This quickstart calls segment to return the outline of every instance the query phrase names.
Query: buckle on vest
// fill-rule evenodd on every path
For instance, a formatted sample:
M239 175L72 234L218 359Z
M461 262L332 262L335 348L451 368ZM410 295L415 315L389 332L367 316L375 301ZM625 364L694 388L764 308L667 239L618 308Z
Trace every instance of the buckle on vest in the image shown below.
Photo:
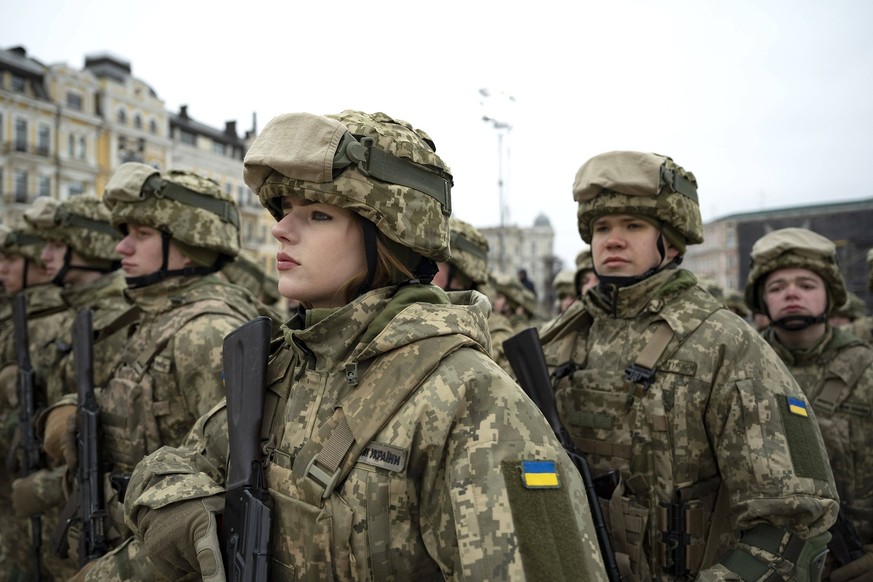
M326 499L332 492L338 480L340 473L340 468L337 468L331 475L316 464L317 455L309 461L305 471L304 476L310 478L323 487L322 499Z
M626 368L625 373L625 380L629 382L642 384L646 391L654 381L655 371L656 370L647 368L634 363Z

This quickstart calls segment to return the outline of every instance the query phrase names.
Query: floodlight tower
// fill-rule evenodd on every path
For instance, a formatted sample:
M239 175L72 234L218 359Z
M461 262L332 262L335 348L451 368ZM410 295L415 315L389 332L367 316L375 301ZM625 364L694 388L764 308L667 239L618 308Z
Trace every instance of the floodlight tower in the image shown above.
M512 128L509 118L509 110L516 98L504 92L494 93L485 87L479 90L481 98L480 102L485 112L481 119L493 127L497 134L498 156L498 189L499 205L498 254L498 270L502 273L506 273L505 233L506 223L508 219L508 208L506 202L506 186L504 176L504 170L508 156L508 145L505 143Z

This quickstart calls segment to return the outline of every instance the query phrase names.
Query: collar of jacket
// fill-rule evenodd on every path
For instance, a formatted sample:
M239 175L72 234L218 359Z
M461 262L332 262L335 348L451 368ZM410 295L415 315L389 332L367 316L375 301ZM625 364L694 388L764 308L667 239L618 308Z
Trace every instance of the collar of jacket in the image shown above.
M487 318L491 306L486 297L474 291L447 294L433 285L411 285L399 287L385 287L368 292L344 306L334 310L311 325L304 327L305 318L295 317L283 326L284 348L293 350L302 361L308 360L315 370L330 370L353 363L362 362L396 348L408 345L425 338L453 333L463 333L490 351L490 337L487 330Z
M230 286L221 281L214 273L209 275L189 277L172 277L151 285L138 288L126 288L123 293L129 302L138 306L145 313L163 313L184 304L203 299L218 298L215 292L215 285Z
M105 298L111 297L123 302L123 293L126 287L122 271L114 271L91 282L79 285L63 287L61 294L68 307L77 311L86 307L91 306Z
M666 269L636 284L620 288L612 288L612 297L608 297L602 293L601 289L595 288L584 295L583 300L593 317L612 317L620 319L634 319L644 312L659 312L670 299L683 291L696 285L697 281L695 276L689 271L682 269Z

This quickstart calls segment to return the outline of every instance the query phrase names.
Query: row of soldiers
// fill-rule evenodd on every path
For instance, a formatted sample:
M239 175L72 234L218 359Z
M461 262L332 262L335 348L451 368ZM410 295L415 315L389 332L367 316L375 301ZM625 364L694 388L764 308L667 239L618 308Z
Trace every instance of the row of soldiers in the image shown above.
M770 234L752 249L754 275L746 299L773 322L762 337L678 267L688 245L703 241L696 178L665 156L614 151L588 160L578 171L573 189L581 238L591 246L591 275L577 270L573 299L561 315L539 328L560 417L578 451L585 454L595 476L614 563L621 579L811 580L825 571L832 581L862 580L871 568L871 372L870 347L827 324L827 313L846 299L831 242L799 228ZM27 226L5 232L0 272L7 294L27 296L29 341L41 409L34 421L46 459L45 469L16 479L20 448L12 436L4 444L12 454L2 484L15 513L3 512L4 541L31 529L33 515L42 515L46 537L37 560L17 541L2 548L8 579L25 579L39 561L44 578L156 580L159 571L180 577L197 563L215 573L215 563L202 558L201 512L216 509L191 505L214 471L199 464L209 458L210 408L221 399L221 347L226 334L262 313L284 320L249 289L230 283L226 269L239 253L239 216L232 201L214 183L187 172L161 172L136 163L122 165L109 182L102 200L41 201L26 213ZM473 504L459 483L448 490L457 518L422 525L395 550L374 526L367 550L341 547L334 540L308 539L335 575L344 567L359 573L411 567L462 579L470 566L495 578L537 578L536 562L551 576L571 562L584 571L563 570L564 579L607 579L599 555L572 561L561 551L542 563L549 549L533 540L546 531L555 546L562 544L556 523L541 523L543 498L525 492L509 495L510 508L483 505L507 551L494 556L483 546L471 508L502 493L488 490ZM76 524L64 527L75 510L76 416L70 333L71 315L85 307L94 311L94 377L102 420L109 553L79 571ZM441 297L424 288L430 279L451 298L489 296L493 307L487 321L491 358L509 371L503 341L531 322L524 292L488 277L485 239L471 225L450 218L450 256L441 245L404 230L396 237L424 248L433 242L436 273L419 273L398 292ZM246 157L252 186L280 222L293 213L283 189L292 186L320 201L319 189L332 188L328 200L339 201L355 188L338 187L337 169L318 182L281 157L300 143L285 141L293 124L271 135L286 148L263 143L265 158ZM438 168L430 139L380 114L373 117L346 112L335 118L360 132L397 132ZM3 407L6 429L18 426L17 361L4 338ZM274 332L304 364L293 380L305 377L305 363L314 357L290 323ZM483 446L509 432L485 416L463 436ZM320 571L299 547L282 547L301 578ZM527 403L509 394L517 421L535 436L545 423L527 418ZM409 521L408 514L374 506L372 520ZM377 289L351 300L366 309L386 292ZM362 552L372 562L356 564L329 558ZM509 395L493 388L468 395L467 407L489 395ZM410 566L396 552L408 557L430 554L431 562ZM344 490L350 503L361 484L357 475ZM365 520L349 526L351 539L372 525ZM486 479L492 486L515 479L504 462L505 477ZM416 465L391 472L416 480ZM574 500L571 513L581 520L591 518ZM298 311L308 320L338 314ZM494 470L484 449L474 460ZM593 529L577 538L590 550ZM473 422L462 410L451 424ZM439 329L457 316L457 310L432 327ZM438 396L448 402L463 386ZM313 123L307 116L279 122ZM379 188L378 179L353 177ZM389 502L387 483L377 499ZM568 487L579 479L562 473ZM401 430L392 437L415 441ZM478 477L471 463L466 481ZM465 535L478 542L465 550ZM282 355L269 365L282 367Z
M0 332L2 355L0 406L3 419L2 447L8 460L2 471L0 526L0 580L69 579L80 569L76 546L75 502L76 446L76 381L71 328L75 314L88 308L93 314L93 384L98 387L102 426L101 452L107 467L105 489L110 510L107 547L123 548L130 535L119 512L127 478L137 461L163 444L179 442L196 419L225 395L214 379L220 375L223 336L262 313L281 323L275 277L266 273L252 254L239 248L239 215L233 200L213 181L187 171L160 172L143 164L125 164L112 176L103 198L79 196L63 201L42 197L25 210L23 222L5 227L0 234L0 275L5 291ZM19 478L25 452L21 445L18 384L19 365L10 298L22 296L26 307L29 356L35 376L36 428L43 468ZM32 544L21 541L33 515L42 515L40 551L34 556Z

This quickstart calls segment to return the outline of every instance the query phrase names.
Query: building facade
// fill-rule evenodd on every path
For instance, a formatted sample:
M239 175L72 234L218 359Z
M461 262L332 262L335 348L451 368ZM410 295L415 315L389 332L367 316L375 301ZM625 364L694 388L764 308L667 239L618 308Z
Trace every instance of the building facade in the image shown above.
M867 287L868 271L866 256L868 249L873 248L873 198L855 201L803 206L737 214L706 223L704 227L704 244L689 247L683 265L697 274L714 280L725 289L743 291L750 266L749 258L753 244L765 234L774 230L791 227L806 228L832 240L836 245L839 265L848 290L856 294L866 303L868 312L873 312L873 296Z
M133 76L130 63L119 57L106 53L87 55L81 71L64 63L46 65L28 55L22 46L0 51L0 224L18 220L26 207L38 196L49 196L63 200L83 193L101 196L111 175L120 164L131 161L141 162L162 170L171 168L191 170L213 179L237 199L240 209L243 246L256 254L268 270L273 269L274 251L270 242L269 229L273 221L243 182L243 157L256 133L255 125L240 138L234 121L228 121L223 129L216 129L192 119L184 105L176 115L166 110L164 102L147 83Z

